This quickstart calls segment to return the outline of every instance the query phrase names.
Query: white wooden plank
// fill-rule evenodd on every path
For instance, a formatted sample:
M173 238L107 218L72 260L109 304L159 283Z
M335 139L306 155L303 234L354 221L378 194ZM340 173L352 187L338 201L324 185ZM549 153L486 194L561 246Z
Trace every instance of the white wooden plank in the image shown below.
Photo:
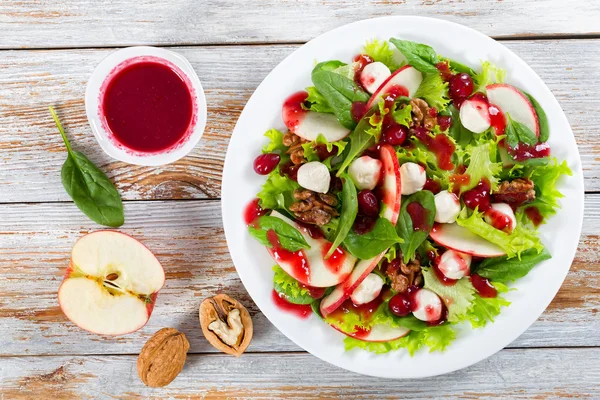
M462 398L481 399L504 398L569 398L573 397L598 398L600 394L600 348L586 349L549 349L505 350L465 370L427 379L389 380L361 376L330 365L308 354L247 354L238 359L223 355L189 355L184 369L167 388L152 389L144 386L137 376L134 356L38 357L0 358L0 394L9 399L30 399L36 397L69 399L74 398L195 398L210 399L233 398L306 398L311 399L416 398Z
M222 230L219 201L126 202L126 225L121 230L139 239L155 252L166 271L167 281L148 325L136 333L116 338L105 338L84 332L65 319L57 303L56 292L62 279L73 243L83 234L98 227L92 224L70 203L20 205L16 204L0 205L0 355L73 354L120 354L137 352L144 341L161 327L175 327L185 332L190 340L192 352L210 352L215 350L202 337L198 320L198 306L203 299L218 292L226 292L239 299L248 307L255 324L255 335L248 352L296 351L300 350L274 328L258 310L245 291L231 262ZM600 255L597 251L600 241L597 233L600 227L600 195L588 195L583 235L575 262L561 290L550 307L532 327L513 343L510 347L600 346L600 319L596 316L600 305Z
M199 1L177 0L164 1L154 0L100 2L92 0L39 1L5 0L0 3L0 48L120 46L147 44L180 44L290 42L304 42L324 32L347 23L368 18L391 15L414 15L436 17L464 24L494 36L520 36L566 34L590 34L599 33L597 19L600 14L600 5L597 1L577 0L566 3L560 0L542 0L531 2L516 0L482 0L466 2L457 2L450 0L366 0L350 0L343 3L329 0L276 1L247 0L242 3L232 0L215 0Z
M241 110L254 89L277 63L298 46L273 46L246 46L188 47L174 49L189 58L205 86L209 108L209 122L203 139L188 157L168 166L153 168L134 166L112 160L104 154L94 139L86 120L83 100L86 81L94 68L111 50L28 51L0 52L0 161L0 202L69 201L60 181L60 168L65 158L64 147L47 110L48 105L56 106L75 148L82 150L114 179L124 199L151 199L214 198L219 196L222 166L229 137ZM600 190L600 159L596 156L599 150L600 102L600 69L600 40L577 40L551 41L510 41L504 42L533 67L552 90L564 109L572 125L582 154L587 190Z

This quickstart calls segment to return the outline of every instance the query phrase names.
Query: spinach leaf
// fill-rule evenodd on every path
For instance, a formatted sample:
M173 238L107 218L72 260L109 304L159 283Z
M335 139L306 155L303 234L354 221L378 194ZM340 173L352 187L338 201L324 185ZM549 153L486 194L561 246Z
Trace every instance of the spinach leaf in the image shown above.
M436 53L433 48L427 45L406 40L402 40L391 38L390 40L407 59L409 64L421 72L440 73L434 65L438 62Z
M531 102L538 117L538 121L540 129L540 133L539 140L542 143L546 142L549 138L549 125L547 117L545 112L541 106L534 97L529 94L525 92L522 92Z
M473 133L464 127L460 121L459 110L453 105L449 105L448 110L452 118L452 122L449 131L449 135L456 141L459 146L465 147L470 143L473 137Z
M472 76L476 75L475 71L472 68L454 60L448 60L448 61L450 68L457 72L462 73L466 73Z
M67 149L68 155L66 160L62 167L61 174L62 183L66 191L80 210L93 221L104 226L118 227L124 224L124 213L122 201L116 188L106 175L91 162L85 155L80 152L72 150L63 128L54 110L50 107L50 111Z
M534 132L522 123L515 121L511 118L509 113L506 113L507 123L505 132L506 136L507 143L511 148L515 148L519 143L523 143L531 146L535 145L538 141L538 139Z
M379 141L383 120L383 115L380 110L380 116L376 116L377 107L373 107L361 120L354 131L350 133L349 137L350 143L350 147L346 146L345 156L344 160L340 166L336 176L340 177L345 170L352 162L358 156L367 149ZM379 104L383 105L383 101Z
M338 225L336 231L335 238L330 249L324 258L327 259L332 255L335 250L344 240L351 229L356 217L358 210L358 204L356 188L351 178L346 175L343 176L342 201L342 207Z
M390 312L390 316L392 317L395 324L404 327L413 331L421 331L426 329L431 326L425 322L418 319L412 314L404 317L400 317L396 316Z
M403 239L403 243L400 243L400 247L403 253L404 262L407 263L413 258L416 250L426 239L430 232L433 226L436 211L434 199L434 195L430 191L424 190L416 193L403 200L401 209L396 229L399 236ZM423 218L424 226L413 227L413 221L408 211L408 206L415 202L420 205L424 214Z
M272 230L276 233L281 246L285 249L294 252L305 248L310 249L310 247L300 232L296 228L279 218L270 216L261 216L258 220L258 227L250 225L248 228L249 229L249 233L265 246L273 247L267 237L267 231Z
M352 117L352 103L357 101L362 102L367 102L370 98L369 94L360 89L354 81L334 71L338 67L345 65L338 61L328 61L317 64L314 68L311 77L314 85L319 92L326 100L335 115L341 124L348 129L355 129L356 123Z
M520 259L516 257L509 259L505 256L486 259L474 268L474 272L481 276L491 280L495 282L499 282L503 283L516 280L528 274L531 269L540 262L551 258L551 255L545 247L542 252L538 253L537 249L531 249L522 253Z
M374 257L387 250L392 245L396 243L401 243L402 239L398 235L394 227L390 221L380 217L371 231L361 235L358 234L351 229L343 243L348 251L357 258L364 260Z

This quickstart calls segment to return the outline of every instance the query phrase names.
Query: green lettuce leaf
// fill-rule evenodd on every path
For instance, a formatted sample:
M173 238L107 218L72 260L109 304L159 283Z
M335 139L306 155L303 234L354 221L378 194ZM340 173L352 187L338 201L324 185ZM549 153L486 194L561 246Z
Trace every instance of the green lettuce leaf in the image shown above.
M565 161L559 163L557 159L553 157L547 165L537 167L532 169L529 178L535 183L536 199L531 203L527 207L537 207L542 216L546 219L554 215L560 206L558 200L564 196L556 187L558 179L563 175L572 176L572 172ZM526 218L520 218L522 222L526 222Z
M270 129L263 135L269 139L269 143L263 146L262 151L263 154L270 153L277 153L284 156L287 150L287 146L283 145L283 138L284 134L280 131L276 129Z
M436 69L436 73L426 73L423 80L420 85L414 96L415 97L424 99L429 105L434 107L439 111L445 110L450 101L448 93L448 82L444 82Z
M449 135L456 141L458 145L462 147L466 147L470 143L473 138L474 134L463 126L460 120L459 111L454 105L449 105L448 110L452 118L452 123L449 129Z
M310 292L307 288L300 286L299 282L285 272L282 268L277 265L273 267L274 274L273 281L274 288L278 293L283 294L288 301L295 304L311 304L315 299L310 296Z
M497 176L502 172L502 162L496 162L497 146L495 142L488 142L477 145L470 145L465 148L465 161L468 165L465 173L470 176L470 181L468 185L461 186L461 194L473 188L484 178L488 180L491 186L492 192L497 189L499 180Z
M312 111L324 113L329 113L333 114L333 110L325 98L321 94L316 87L312 86L305 89L308 93L308 96L306 100L302 105L302 108ZM308 108L305 103L309 103Z
M448 310L448 321L452 323L461 321L467 313L473 302L475 295L475 289L468 278L464 278L457 281L454 285L448 286L440 282L432 268L421 268L425 282L424 287L434 292L443 299Z
M395 61L393 49L389 45L388 41L382 41L374 39L366 42L363 49L363 53L371 57L374 61L383 63L393 72L401 66Z
M328 142L325 137L320 133L315 140L315 141L302 144L302 147L304 151L304 156L308 162L317 161L321 161L315 149L317 145L325 145L328 152L332 151L334 147L337 149L337 155L341 155L346 148L347 142L342 140L334 142ZM326 160L322 161L331 169L331 158L335 157L334 155Z
M500 314L501 308L509 306L511 303L501 296L502 293L506 293L509 289L504 284L496 282L492 282L493 287L494 286L498 293L497 297L493 298L484 298L475 293L475 295L471 306L463 319L470 322L473 328L477 328L484 327L488 322L494 322L494 317Z
M410 123L412 122L412 106L408 105L403 108L398 109L393 111L392 115L395 121L398 123L407 127L410 127Z
M485 92L485 87L492 84L497 83L503 83L506 74L505 70L499 68L488 61L482 61L481 72L476 74L473 78L475 84L474 91L480 91Z
M300 188L299 184L285 176L281 175L278 167L269 174L265 183L257 196L260 200L260 206L264 209L286 209L294 202L293 195L293 191Z
M439 168L436 155L425 147L416 137L410 137L410 146L399 147L397 150L397 155L400 165L406 162L412 162L424 166L428 177L433 178L441 184L442 189L448 188L449 182L450 171L446 171Z

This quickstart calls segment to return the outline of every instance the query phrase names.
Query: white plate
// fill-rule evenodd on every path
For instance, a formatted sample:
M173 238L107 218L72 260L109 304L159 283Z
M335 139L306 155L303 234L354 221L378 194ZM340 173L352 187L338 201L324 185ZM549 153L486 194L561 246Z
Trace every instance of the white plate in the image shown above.
M523 333L542 313L558 291L572 263L580 236L583 216L583 178L580 158L570 126L558 103L548 88L528 65L504 46L479 32L451 22L421 17L397 16L360 21L330 31L309 42L282 61L264 80L250 99L239 119L232 136L225 162L222 192L223 221L229 249L238 272L247 290L260 309L275 326L296 344L323 360L348 370L367 375L391 378L416 378L443 374L469 366L497 352ZM565 196L559 213L541 228L541 236L554 258L541 264L513 286L518 289L505 296L513 303L483 329L472 330L466 325L458 329L457 338L444 353L421 350L413 358L404 350L378 355L359 350L344 352L343 336L313 315L307 321L278 310L271 300L273 262L265 249L249 236L242 217L244 208L260 190L265 178L254 173L252 163L266 141L262 133L271 128L285 129L281 116L282 102L291 94L311 85L310 74L315 62L336 59L347 62L359 52L366 39L387 39L391 37L411 40L430 45L440 54L476 68L482 60L488 60L507 70L506 82L522 88L537 99L549 118L553 154L560 160L566 159L575 176L560 181L559 188Z

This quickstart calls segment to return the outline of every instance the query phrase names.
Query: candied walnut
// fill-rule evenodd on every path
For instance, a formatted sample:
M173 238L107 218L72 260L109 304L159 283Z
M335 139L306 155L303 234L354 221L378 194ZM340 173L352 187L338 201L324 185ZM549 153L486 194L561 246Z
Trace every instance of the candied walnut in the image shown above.
M337 199L335 196L327 194L319 194L309 190L303 189L297 189L293 195L296 200L300 200L291 205L290 209L299 220L306 223L313 224L321 226L327 224L331 219L331 218L339 215L338 211L333 207L337 205Z
M291 132L287 132L283 137L282 142L285 146L289 147L286 153L290 155L290 159L294 165L298 165L303 163L306 161L304 157L304 150L302 144L309 142Z
M285 147L290 147L298 144L302 142L303 139L291 132L288 132L283 136L282 141L283 145L287 146Z
M415 126L423 126L428 130L432 130L436 126L437 122L437 118L430 113L430 108L425 100L419 98L415 98L410 101L413 122Z
M391 280L391 286L394 291L401 293L406 291L411 285L422 286L423 282L423 279L420 262L418 258L416 258L407 264L404 263L401 258L397 258L391 261L393 262L387 264L384 272Z
M301 221L305 223L321 226L325 225L331 221L332 215L324 210L320 209L312 209L305 212L299 212L295 213L296 217Z
M327 194L319 193L318 196L320 200L330 206L335 207L338 203L336 196L329 194Z
M518 178L512 181L502 181L496 191L492 195L493 202L501 202L509 204L514 208L516 208L524 204L532 202L535 198L534 182L529 179L523 178Z

